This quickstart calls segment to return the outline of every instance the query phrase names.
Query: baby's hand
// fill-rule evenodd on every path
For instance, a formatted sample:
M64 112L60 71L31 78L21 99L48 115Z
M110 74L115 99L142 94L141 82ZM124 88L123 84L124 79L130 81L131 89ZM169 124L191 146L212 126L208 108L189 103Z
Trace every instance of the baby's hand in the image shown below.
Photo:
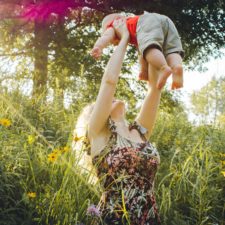
M102 53L102 49L98 47L94 47L91 51L90 53L93 58L98 59L101 57Z

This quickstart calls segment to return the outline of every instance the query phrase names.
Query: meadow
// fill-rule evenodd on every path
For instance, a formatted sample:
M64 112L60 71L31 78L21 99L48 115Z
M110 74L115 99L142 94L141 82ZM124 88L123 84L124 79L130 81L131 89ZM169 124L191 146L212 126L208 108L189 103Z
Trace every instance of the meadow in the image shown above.
M73 137L73 131L76 119L79 113L72 109L61 109L52 103L36 105L31 99L18 93L1 94L0 101L0 195L0 225L7 225L54 224L61 225L95 224L98 214L88 212L88 208L97 206L102 190L95 178L94 170L91 166L86 168L78 162L86 155L84 149L76 152L72 147L72 142L78 141L80 137ZM225 126L217 127L209 125L193 125L188 121L184 112L171 113L161 109L151 141L157 146L161 156L161 164L157 176L155 188L158 206L163 224L174 225L209 225L224 225L224 202L225 156L224 152L225 144Z

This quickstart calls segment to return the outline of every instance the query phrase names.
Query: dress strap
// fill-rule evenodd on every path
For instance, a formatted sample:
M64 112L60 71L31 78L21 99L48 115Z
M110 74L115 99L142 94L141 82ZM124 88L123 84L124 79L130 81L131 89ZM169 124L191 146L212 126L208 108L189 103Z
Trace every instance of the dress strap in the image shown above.
M108 125L109 129L112 133L112 134L116 134L116 127L115 123L111 118L109 115L108 121Z
M135 129L138 131L143 139L143 140L147 141L145 134L148 132L148 129L139 124L137 121L135 121L129 125L129 128L130 130Z

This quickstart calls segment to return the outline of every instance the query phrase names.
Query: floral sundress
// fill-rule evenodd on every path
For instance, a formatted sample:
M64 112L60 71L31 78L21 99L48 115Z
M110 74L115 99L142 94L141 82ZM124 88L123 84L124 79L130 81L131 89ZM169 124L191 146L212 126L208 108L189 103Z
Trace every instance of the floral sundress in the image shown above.
M158 213L153 188L154 190L154 180L157 169L160 162L160 158L158 152L154 146L146 140L144 135L148 130L141 126L136 122L130 124L129 129L136 129L140 134L144 142L138 143L124 137L117 133L117 129L113 120L109 117L109 127L111 134L108 144L97 156L93 157L92 161L96 168L99 179L104 192L98 205L98 207L101 213L101 220L98 224L117 225L125 224L130 225L156 225L160 224L160 219Z

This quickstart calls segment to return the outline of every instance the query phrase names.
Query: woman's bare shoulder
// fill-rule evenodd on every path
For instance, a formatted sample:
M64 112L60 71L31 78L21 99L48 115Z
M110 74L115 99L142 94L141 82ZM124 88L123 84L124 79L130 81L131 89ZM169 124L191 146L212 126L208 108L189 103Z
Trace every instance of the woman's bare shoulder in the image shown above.
M109 129L104 129L103 131L98 134L98 135L93 138L90 138L91 150L91 156L92 158L96 156L105 148L108 143L111 133Z

